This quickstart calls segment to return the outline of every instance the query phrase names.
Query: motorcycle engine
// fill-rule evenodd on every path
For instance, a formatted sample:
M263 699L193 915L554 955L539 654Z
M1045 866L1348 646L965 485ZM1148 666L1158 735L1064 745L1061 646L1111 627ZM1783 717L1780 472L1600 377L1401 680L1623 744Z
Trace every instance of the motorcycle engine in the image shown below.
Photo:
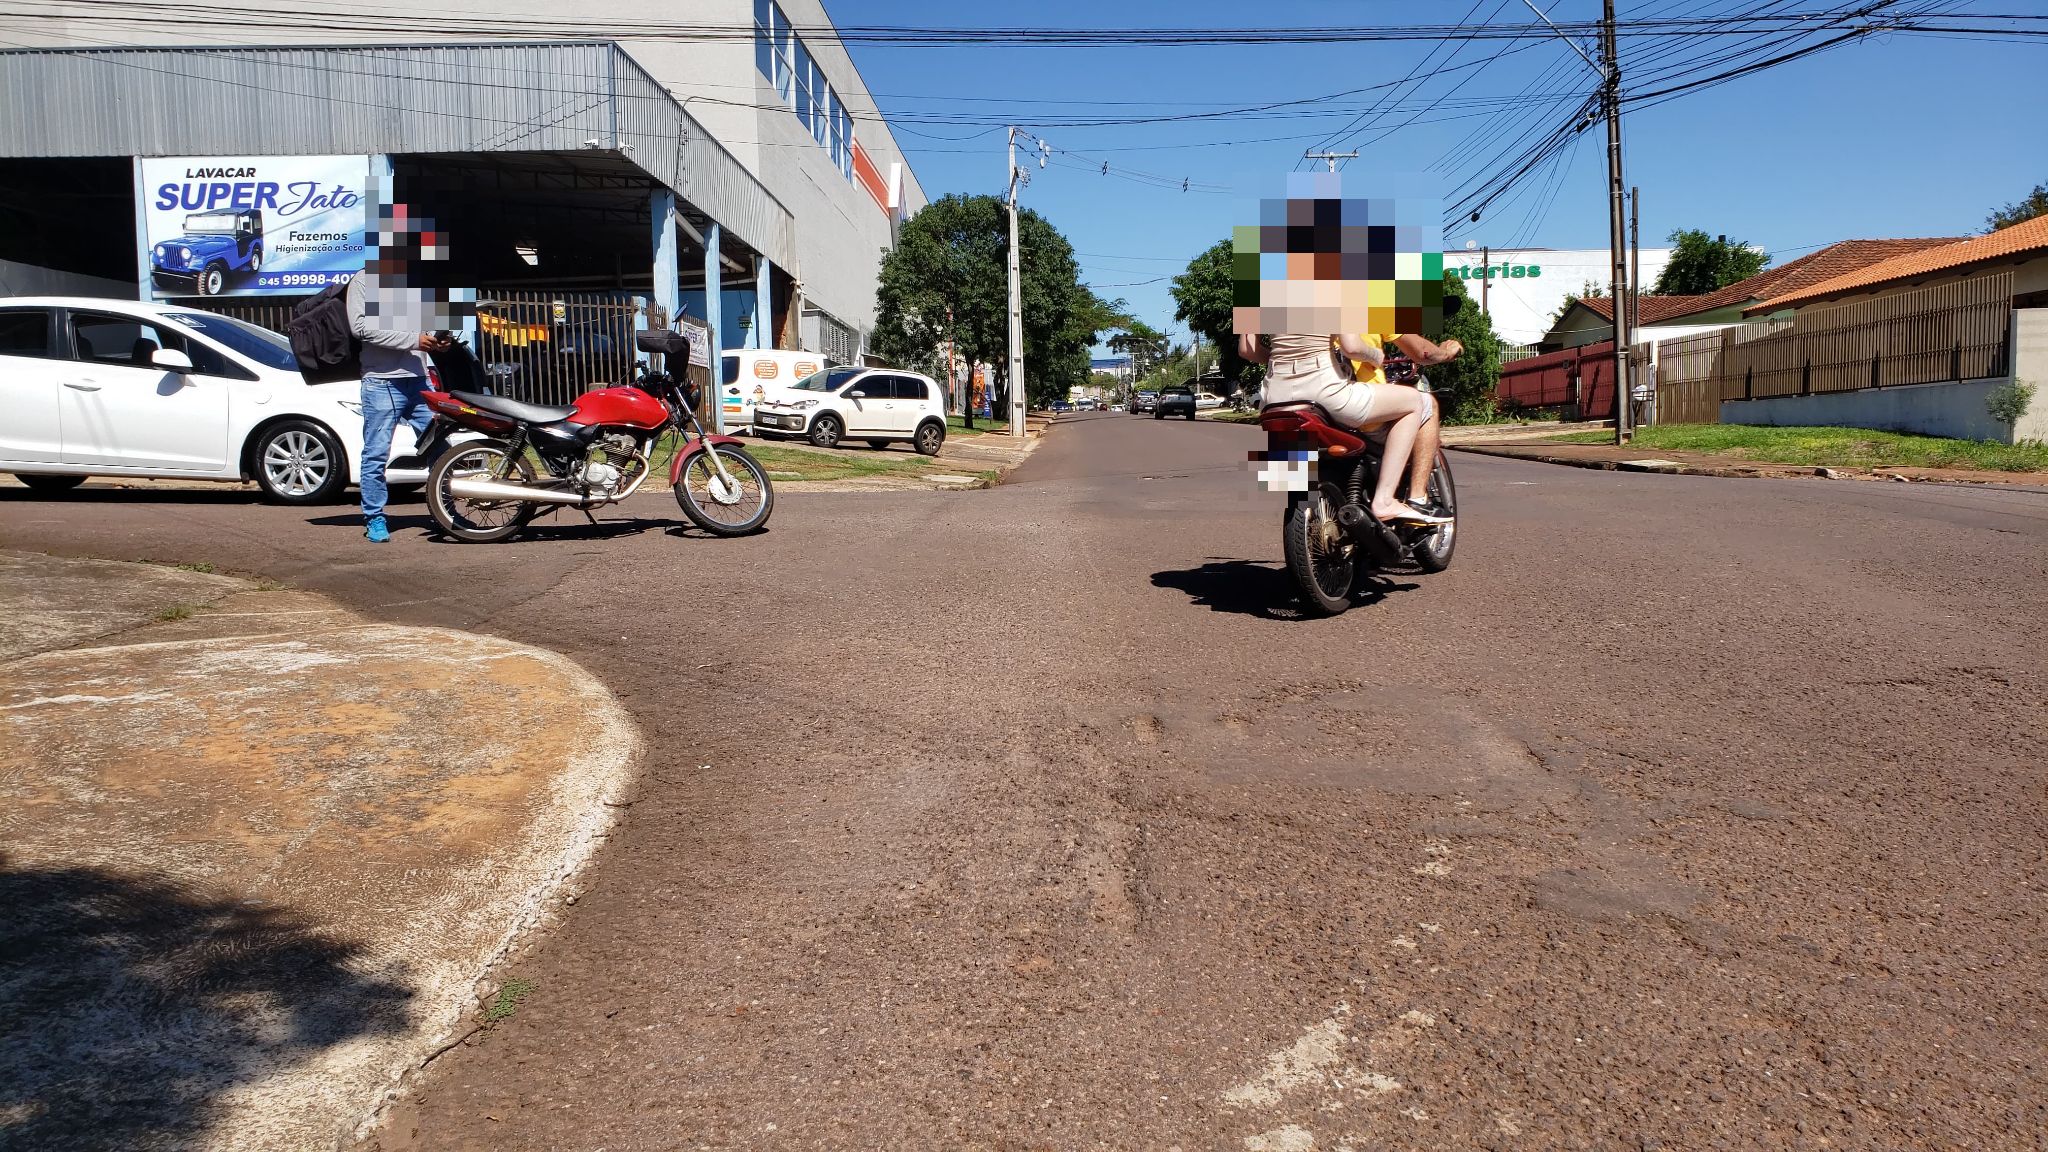
M594 441L582 465L580 481L592 495L609 496L621 491L647 464L634 439L622 433L608 433Z

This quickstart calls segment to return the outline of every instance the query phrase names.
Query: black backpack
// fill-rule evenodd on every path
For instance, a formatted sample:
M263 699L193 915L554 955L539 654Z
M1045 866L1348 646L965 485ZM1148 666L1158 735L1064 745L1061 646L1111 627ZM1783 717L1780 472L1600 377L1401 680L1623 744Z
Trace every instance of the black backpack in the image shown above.
M295 306L286 333L304 379L309 385L361 378L360 359L361 343L354 333L349 319L346 295L349 284L345 281L328 287L317 295Z

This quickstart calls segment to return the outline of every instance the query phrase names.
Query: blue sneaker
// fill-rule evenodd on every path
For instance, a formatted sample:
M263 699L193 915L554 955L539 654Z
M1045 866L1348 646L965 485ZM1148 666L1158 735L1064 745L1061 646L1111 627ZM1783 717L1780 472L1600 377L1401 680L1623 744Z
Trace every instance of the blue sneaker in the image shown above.
M376 515L368 518L366 522L365 535L370 542L379 543L386 543L392 538L385 517L381 515Z

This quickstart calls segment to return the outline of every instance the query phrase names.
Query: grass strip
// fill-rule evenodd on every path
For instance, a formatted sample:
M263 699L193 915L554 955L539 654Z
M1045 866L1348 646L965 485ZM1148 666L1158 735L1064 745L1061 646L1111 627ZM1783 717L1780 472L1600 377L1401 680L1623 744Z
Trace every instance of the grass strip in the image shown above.
M2048 445L2035 441L2014 445L1853 428L1819 427L1780 427L1708 424L1672 424L1637 429L1628 448L1639 455L1659 451L1706 453L1754 462L1812 466L1877 468L1902 467L1961 469L2016 472L2048 470ZM1612 444L1612 431L1591 431L1549 437L1546 442L1572 444Z

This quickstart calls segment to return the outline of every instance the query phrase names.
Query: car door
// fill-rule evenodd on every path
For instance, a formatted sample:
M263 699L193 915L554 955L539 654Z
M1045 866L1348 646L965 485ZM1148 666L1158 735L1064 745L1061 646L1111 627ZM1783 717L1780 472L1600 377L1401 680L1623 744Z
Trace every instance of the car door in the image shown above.
M59 358L55 311L42 308L0 308L0 462L53 463L62 460L59 394L67 365Z
M890 409L894 402L894 381L887 373L870 373L856 378L841 394L849 436L855 437L887 432ZM862 393L859 399L852 398L853 391Z
M218 353L149 318L112 312L70 310L66 324L70 354L59 398L64 461L74 464L144 472L219 472L229 464L228 430L230 381L225 376L167 370L150 363L158 348L184 351L193 356L196 369L222 359Z
M912 434L928 406L930 393L927 383L921 379L909 376L895 376L894 381L894 397L893 406L889 414L891 430L900 435L908 436Z

